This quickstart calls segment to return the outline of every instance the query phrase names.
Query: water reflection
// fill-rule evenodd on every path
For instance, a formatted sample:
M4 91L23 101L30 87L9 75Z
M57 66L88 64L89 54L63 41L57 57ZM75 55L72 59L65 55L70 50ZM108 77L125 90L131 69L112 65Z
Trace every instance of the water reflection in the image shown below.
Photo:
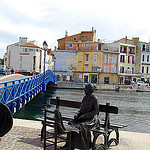
M98 90L93 93L97 96L100 104L104 104L108 102L112 105L117 106L119 109L119 114L115 115L111 115L111 120L112 122L116 122L124 124L128 124L128 127L124 128L123 130L131 131L136 132L150 133L150 92L148 93L128 92L122 92L104 91L100 91ZM63 99L74 100L81 101L84 95L84 91L82 90L60 89L54 90L48 89L46 93L42 93L42 92L23 108L17 112L14 116L14 117L28 119L33 119L37 117L42 117L43 115L43 110L45 105L51 107L49 101L50 97L56 96L60 96ZM71 109L67 110L71 115L75 114L77 110L75 109ZM100 118L102 119L104 118L104 114L100 112ZM66 112L66 108L61 107L61 111L62 111Z

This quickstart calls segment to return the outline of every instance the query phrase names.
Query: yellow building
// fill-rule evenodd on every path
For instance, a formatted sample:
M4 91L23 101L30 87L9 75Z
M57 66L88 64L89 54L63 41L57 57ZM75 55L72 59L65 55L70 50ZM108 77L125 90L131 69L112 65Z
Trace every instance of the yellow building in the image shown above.
M83 51L78 51L78 58L77 65L77 69L75 73L75 80L81 82L90 82L95 83L97 82L98 84L99 76L99 71L101 67L101 52L96 50L88 51L89 50L85 50Z

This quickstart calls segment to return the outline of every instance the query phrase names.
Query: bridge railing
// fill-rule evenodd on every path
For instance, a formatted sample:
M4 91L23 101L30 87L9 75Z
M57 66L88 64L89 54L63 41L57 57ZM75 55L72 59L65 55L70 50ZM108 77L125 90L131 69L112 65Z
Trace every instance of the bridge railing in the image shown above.
M27 102L29 98L30 97L36 93L37 93L39 89L41 89L44 78L44 73L41 73L41 74L34 76L26 78L10 81L5 82L1 82L0 85L0 102L6 105L10 103L12 103L17 100L18 101L22 102L23 104L23 106L25 102L23 102L26 98ZM47 78L51 77L55 79L54 75L53 75L52 71L48 70L45 73L45 80L47 80Z

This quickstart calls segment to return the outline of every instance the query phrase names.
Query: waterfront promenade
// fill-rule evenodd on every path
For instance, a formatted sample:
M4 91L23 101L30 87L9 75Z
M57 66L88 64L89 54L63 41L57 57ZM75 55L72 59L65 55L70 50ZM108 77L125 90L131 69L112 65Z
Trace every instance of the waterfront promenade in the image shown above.
M1 138L0 145L0 150L43 150L43 142L40 141L40 135L39 137L41 126L41 122L37 121L26 120L18 119L14 119L14 122L13 127L10 132L5 135L5 136ZM124 131L120 131L120 144L117 146L111 146L110 149L113 150L148 150L150 146L150 134L141 133L129 132ZM103 137L99 138L99 142L102 142L102 138ZM53 150L53 149L54 148L50 149Z

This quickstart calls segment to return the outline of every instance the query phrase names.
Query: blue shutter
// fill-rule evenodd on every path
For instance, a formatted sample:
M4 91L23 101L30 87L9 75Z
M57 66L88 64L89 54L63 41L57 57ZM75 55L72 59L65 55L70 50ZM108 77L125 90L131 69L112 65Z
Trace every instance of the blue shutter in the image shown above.
M147 62L149 62L149 55L147 55Z
M142 66L142 73L144 73L144 66Z
M146 45L146 50L148 53L149 49L149 45Z
M70 47L70 44L67 44L67 47Z
M97 51L98 49L98 44L97 42L96 49Z

